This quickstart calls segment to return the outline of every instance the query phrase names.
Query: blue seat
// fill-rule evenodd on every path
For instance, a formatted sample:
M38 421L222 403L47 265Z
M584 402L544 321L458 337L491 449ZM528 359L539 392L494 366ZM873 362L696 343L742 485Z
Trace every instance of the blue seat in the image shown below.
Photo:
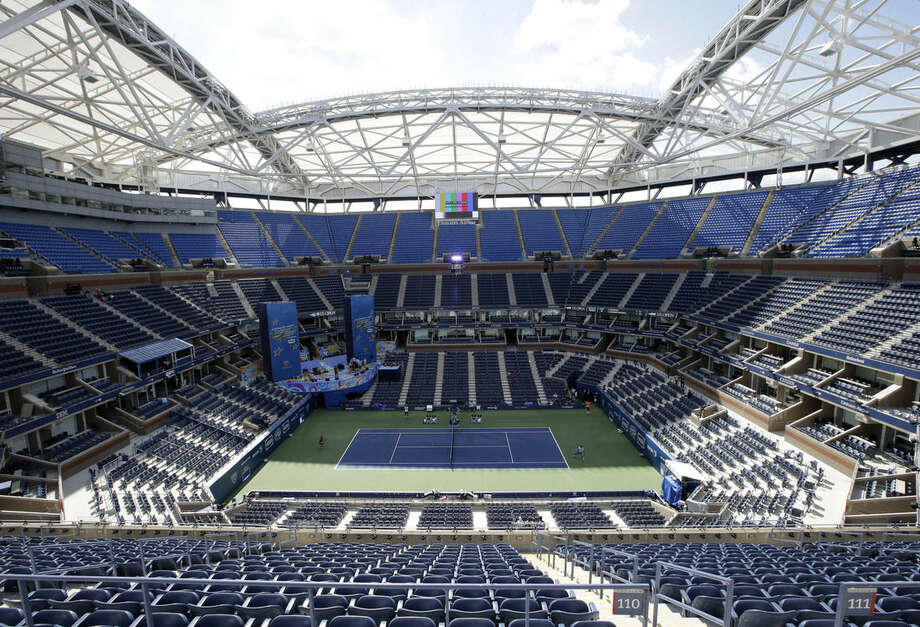
M540 619L531 619L528 621L522 618L512 620L506 627L555 627L552 621L546 618ZM612 623L608 623L611 627L615 627ZM588 621L580 621L584 623Z
M447 627L495 627L495 624L491 620L483 618L455 618L450 621Z
M247 598L238 613L246 619L268 619L282 614L289 613L293 606L294 601L278 593L257 593Z
M777 608L768 602L755 599L745 599L734 602L732 611L736 627L783 627L795 619L796 613L791 611L787 612L777 611Z
M52 599L49 600L49 607L56 609L66 609L74 611L79 615L87 614L93 610L98 602L104 602L109 600L111 595L108 591L97 588L87 588L76 591L64 600L60 601Z
M337 616L330 620L327 627L377 627L377 623L372 618L365 616L341 615L343 616Z
M388 623L388 627L437 627L436 623L430 618L422 616L397 616ZM275 627L271 625L268 627ZM279 626L282 627L288 627L286 626Z
M392 597L380 595L365 595L353 601L347 610L348 615L361 616L369 617L378 623L392 619L396 613L396 602Z
M71 610L51 609L44 609L33 613L32 619L34 625L59 625L62 627L69 627L75 623L78 619L77 614Z
M893 612L905 610L911 610L920 609L920 603L909 596L891 596L880 598L877 602L878 607L885 612Z
M195 617L189 625L189 627L243 627L244 621L240 616L232 614L210 614Z
M499 614L501 621L507 624L514 620L527 616L525 610L529 611L529 617L536 619L544 619L549 617L548 613L544 608L542 604L531 598L526 599L507 599L501 602L499 609Z
M310 616L294 615L281 615L272 618L267 627L312 627Z
M441 622L445 614L444 605L441 599L434 597L426 597L414 596L405 600L397 610L397 616L402 617L406 617L421 616L429 618L437 623Z
M191 590L169 590L155 598L151 605L152 609L157 612L170 613L187 613L190 606L197 605L201 599L199 594Z
M124 610L104 609L94 611L81 617L74 625L76 627L91 627L96 626L119 627L128 627L134 622L134 615Z
M313 615L316 621L328 620L346 613L346 609L348 605L348 600L344 597L332 594L321 594L313 597ZM308 613L307 608L303 608L302 611Z
M235 592L218 592L205 595L197 605L191 606L188 609L191 614L195 616L201 616L211 614L236 614L244 603L244 599L242 594Z
M165 612L155 612L151 614L153 619L151 627L187 627L189 622L188 618L184 615L179 613ZM141 615L132 623L131 627L148 627L147 619L145 615Z
M19 608L5 607L0 607L0 625L9 626L11 627L20 623L24 618L24 614Z
M64 601L68 596L65 590L58 588L40 588L29 593L27 597L30 608L34 612L36 612L50 607L49 600Z
M494 618L496 614L494 605L488 598L476 597L474 598L462 598L453 600L449 605L450 617L455 618L465 617L470 618Z
M549 613L552 620L556 625L562 625L569 627L576 622L587 620L595 620L599 617L597 610L582 600L581 599L559 599L552 602L549 607Z

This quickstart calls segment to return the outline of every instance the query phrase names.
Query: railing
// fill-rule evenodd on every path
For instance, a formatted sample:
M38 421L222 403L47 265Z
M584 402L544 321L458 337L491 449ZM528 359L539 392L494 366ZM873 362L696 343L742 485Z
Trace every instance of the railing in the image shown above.
M734 591L734 581L730 578L717 575L700 570L671 563L658 561L656 565L654 584L654 594L653 625L658 625L659 602L662 601L680 608L693 614L708 623L725 627L731 627L731 615ZM722 583L726 586L723 614L721 618L686 604L681 600L670 597L661 593L661 578L663 569L680 571L691 575L705 578Z
M875 616L875 611L878 588L920 588L920 582L912 581L902 582L844 582L839 585L834 623L835 627L843 627L845 623L845 618L849 616Z
M524 590L526 599L532 599L531 593L537 590L585 590L596 589L611 590L615 600L613 614L638 616L646 626L648 618L649 586L637 584L549 584L541 583L519 584L398 583L306 581L294 581L144 577L120 577L92 576L4 574L0 572L0 577L17 582L26 626L34 627L32 611L28 595L29 583L51 583L56 586L67 584L72 588L81 583L90 582L104 586L114 584L138 584L142 590L144 615L147 625L156 625L153 615L157 607L151 601L151 589L160 590L177 583L202 587L217 584L223 587L231 586L286 589L299 592L295 597L302 613L310 615L312 625L318 625L313 597L321 590L338 586L371 590L420 591L425 590L439 592L433 596L448 598L451 591L460 590ZM526 625L530 625L532 611L529 602L525 602L522 614ZM444 602L445 624L450 624L450 603ZM546 615L546 609L532 610L539 616ZM597 609L591 603L588 610L596 615Z

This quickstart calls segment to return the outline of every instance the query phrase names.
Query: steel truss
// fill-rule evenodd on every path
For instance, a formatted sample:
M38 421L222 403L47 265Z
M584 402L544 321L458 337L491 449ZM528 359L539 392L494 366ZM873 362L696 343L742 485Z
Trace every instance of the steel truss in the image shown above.
M467 190L506 195L594 193L751 171L780 170L788 164L831 163L918 142L920 131L920 26L898 22L887 0L750 0L659 99L571 90L491 87L406 90L309 102L253 113L206 69L137 10L121 0L15 0L0 6L0 94L2 135L42 147L50 165L66 173L115 184L307 198L315 200L428 196L439 190Z

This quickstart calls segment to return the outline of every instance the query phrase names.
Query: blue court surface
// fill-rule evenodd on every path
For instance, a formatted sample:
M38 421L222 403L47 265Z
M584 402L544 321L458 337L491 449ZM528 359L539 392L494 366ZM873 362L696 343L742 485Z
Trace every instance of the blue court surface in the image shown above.
M337 469L390 468L445 469L450 468L503 469L550 468L569 468L550 428L466 429L424 428L420 429L359 429L337 464Z

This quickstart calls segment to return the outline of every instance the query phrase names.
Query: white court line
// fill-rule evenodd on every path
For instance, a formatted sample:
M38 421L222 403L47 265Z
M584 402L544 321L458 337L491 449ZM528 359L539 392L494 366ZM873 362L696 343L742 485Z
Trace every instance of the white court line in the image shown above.
M353 436L349 443L344 450L337 463L335 469L338 470L342 464L342 460L350 448L354 441L358 435L363 429L358 429Z
M400 439L402 434L398 433L397 441L396 442L393 448L390 458L388 462L389 465L392 465L393 458L399 446Z
M512 464L516 463L514 461L513 454L511 449L509 436L507 431L505 431L506 443L506 444L511 462Z
M551 429L552 428L547 428L548 431L555 444L557 449L564 464L566 469L570 468L567 462L566 458L559 445Z

